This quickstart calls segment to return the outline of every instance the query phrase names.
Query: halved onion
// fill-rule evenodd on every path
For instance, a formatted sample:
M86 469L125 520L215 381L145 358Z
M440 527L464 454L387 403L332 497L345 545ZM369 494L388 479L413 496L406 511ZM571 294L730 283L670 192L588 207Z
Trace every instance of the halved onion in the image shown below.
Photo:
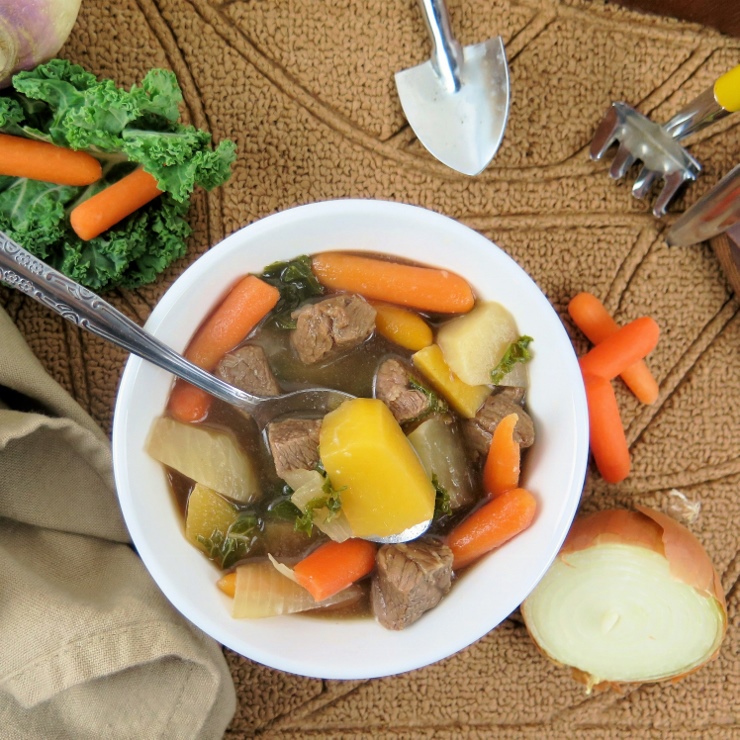
M616 510L603 511L577 519L555 561L520 609L528 630L538 648L555 663L571 667L575 678L585 684L589 693L593 688L678 679L698 669L717 655L727 627L727 608L719 577L705 549L689 530L665 514L638 505L638 511Z

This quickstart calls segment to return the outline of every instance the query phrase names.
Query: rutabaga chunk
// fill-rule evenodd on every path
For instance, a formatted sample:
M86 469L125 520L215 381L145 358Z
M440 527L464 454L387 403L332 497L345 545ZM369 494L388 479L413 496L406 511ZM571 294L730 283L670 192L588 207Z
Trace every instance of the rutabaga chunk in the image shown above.
M185 528L185 536L192 544L200 549L221 568L228 568L250 553L258 541L260 533L257 517L253 514L243 511L210 488L196 484L188 498Z
M354 585L323 601L317 603L306 589L291 580L276 569L271 562L264 560L242 564L236 567L236 588L232 606L232 617L237 618L262 618L308 611L352 602L361 598L362 591L361 587Z
M435 416L421 423L408 437L415 449L430 479L436 479L436 483L448 493L451 511L455 511L472 504L475 498L469 472L469 466L461 438L453 426L449 417Z
M467 314L457 317L443 324L438 331L437 342L450 369L464 382L470 385L490 384L492 372L500 362L509 346L518 339L519 333L513 317L505 307L495 302L479 302L474 309Z
M185 476L229 498L242 503L252 503L260 496L257 476L252 462L230 434L205 427L181 423L167 417L160 417L153 424L146 447L148 453L155 459Z
M320 438L320 456L332 485L340 492L342 509L356 537L366 538L391 536L430 520L434 514L435 491L415 451L388 407L378 399L357 398L345 402L324 417Z

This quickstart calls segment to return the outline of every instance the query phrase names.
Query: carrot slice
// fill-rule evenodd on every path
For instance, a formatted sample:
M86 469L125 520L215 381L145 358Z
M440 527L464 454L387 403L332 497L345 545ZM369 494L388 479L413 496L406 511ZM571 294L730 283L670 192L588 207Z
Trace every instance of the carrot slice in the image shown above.
M155 178L140 167L118 181L76 206L70 213L70 222L73 229L82 240L91 240L161 194Z
M216 585L223 593L232 598L235 596L236 590L237 572L232 572L224 575L218 580Z
M226 352L237 346L276 304L280 296L277 289L255 276L249 275L240 280L195 334L184 354L187 359L207 371L212 371ZM212 397L205 392L179 379L173 387L168 406L171 415L180 422L201 422L208 412Z
M357 538L352 538L341 542L331 541L323 544L294 566L294 574L299 584L306 588L317 602L321 601L341 591L371 572L375 566L376 545L369 541Z
M455 570L466 566L503 544L527 528L533 520L537 509L536 498L524 488L515 488L498 496L474 511L450 532L447 543L453 553L453 566Z
M581 292L570 301L568 308L570 315L577 326L590 341L596 345L618 331L619 327L598 298L589 292ZM624 369L620 375L623 381L640 401L646 404L651 404L656 401L659 393L658 385L647 365L642 359Z
M520 446L514 439L514 432L519 416L515 413L511 413L502 419L495 428L483 471L483 482L486 492L493 497L499 496L509 490L517 488L520 476L521 451Z
M584 375L595 375L610 380L614 378L636 362L649 354L656 346L659 335L659 328L657 324L652 318L644 317L632 321L599 343L580 359L580 365Z
M629 474L631 465L630 456L615 394L610 381L596 376L584 375L584 382L588 407L590 430L590 447L597 467L604 480L610 483L617 483L625 479Z
M0 174L16 177L21 177L63 185L80 186L92 184L101 178L102 170L100 162L88 153L69 149L49 143L6 134L0 134Z
M312 263L313 271L322 284L333 289L358 293L368 298L437 313L460 313L469 311L473 307L475 299L471 287L463 278L447 270L415 266L338 252L327 252L314 256Z
M417 312L398 306L371 300L371 304L376 310L376 327L378 332L388 340L400 346L413 351L417 351L432 344L433 340L433 332L429 325Z

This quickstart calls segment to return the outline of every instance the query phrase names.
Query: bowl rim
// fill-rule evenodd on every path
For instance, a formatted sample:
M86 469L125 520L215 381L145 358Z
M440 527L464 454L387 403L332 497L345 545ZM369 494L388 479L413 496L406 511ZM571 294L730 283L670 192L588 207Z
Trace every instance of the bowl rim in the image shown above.
M287 226L295 228L312 219L349 218L417 220L434 230L447 230L496 255L528 290L531 298L548 316L549 328L565 350L560 360L570 380L566 409L572 417L574 445L567 462L567 494L557 513L558 532L549 539L547 555L528 575L526 583L517 585L515 610L532 590L550 566L567 534L580 502L588 462L588 418L585 394L575 351L560 317L531 277L505 252L485 236L454 219L419 206L384 200L347 198L306 204L273 213L235 231L199 257L173 282L152 311L144 327L156 334L165 326L174 306L185 300L197 277L209 271L232 252ZM119 385L113 422L112 441L115 480L120 505L133 542L144 564L163 593L179 612L197 627L223 645L248 658L273 668L304 676L331 679L363 679L399 674L435 663L471 645L497 626L511 612L478 620L461 635L447 635L433 644L423 643L423 652L410 658L402 649L404 637L410 630L389 634L383 639L389 655L364 667L359 660L340 661L333 645L324 661L312 662L286 654L278 654L255 639L234 638L231 616L225 610L226 623L203 612L170 576L161 556L146 538L135 500L131 495L131 473L126 441L132 419L132 405L128 402L136 390L138 380L149 364L137 357L129 356ZM346 620L311 619L311 623L326 622L335 626L342 647L347 650L346 626L335 624ZM305 616L270 618L276 624L306 620ZM523 568L530 568L526 552L517 552L516 561ZM460 591L467 574L452 588ZM182 539L204 563L204 558L187 543ZM265 630L268 637L273 637L273 630Z

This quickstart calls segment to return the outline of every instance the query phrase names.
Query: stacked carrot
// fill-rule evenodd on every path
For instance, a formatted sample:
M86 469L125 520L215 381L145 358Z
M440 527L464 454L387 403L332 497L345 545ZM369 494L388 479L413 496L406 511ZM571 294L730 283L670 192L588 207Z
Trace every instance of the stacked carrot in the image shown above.
M69 149L49 143L6 134L0 134L0 175L20 177L63 185L82 186L92 185L100 180L103 174L100 162L88 153ZM143 169L139 168L82 202L71 211L70 224L80 238L87 241L97 236L161 194L155 178Z
M616 483L625 479L630 471L631 463L625 433L611 381L619 375L642 403L653 403L658 395L658 386L644 361L645 357L656 347L659 336L659 327L653 319L648 317L639 318L620 328L609 314L601 302L592 294L584 292L577 295L570 302L568 310L576 325L595 346L579 360L584 380L589 414L591 450L598 470L607 482Z
M471 513L450 532L447 542L453 554L453 566L455 570L464 567L505 543L528 527L533 521L537 508L536 500L532 493L519 486L521 452L519 443L514 439L514 430L519 417L514 412L501 420L495 428L483 471L483 485L489 500Z

